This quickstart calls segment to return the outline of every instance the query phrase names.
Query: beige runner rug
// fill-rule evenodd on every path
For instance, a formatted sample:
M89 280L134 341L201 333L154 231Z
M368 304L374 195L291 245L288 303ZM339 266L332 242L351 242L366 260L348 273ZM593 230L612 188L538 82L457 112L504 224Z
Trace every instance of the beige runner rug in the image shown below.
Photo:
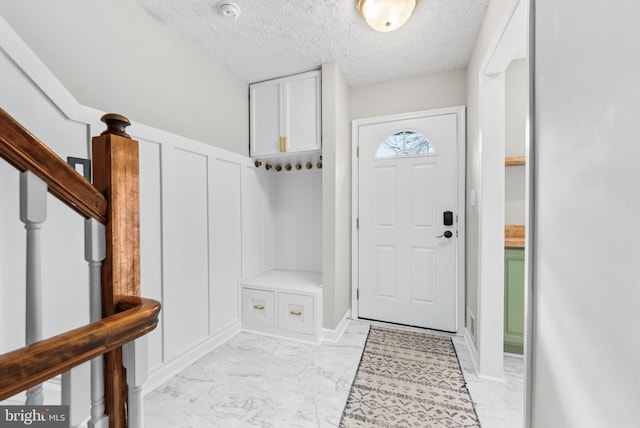
M340 423L340 428L361 427L415 427L445 428L480 427L477 415L469 394L452 341L449 337L371 326L364 350Z

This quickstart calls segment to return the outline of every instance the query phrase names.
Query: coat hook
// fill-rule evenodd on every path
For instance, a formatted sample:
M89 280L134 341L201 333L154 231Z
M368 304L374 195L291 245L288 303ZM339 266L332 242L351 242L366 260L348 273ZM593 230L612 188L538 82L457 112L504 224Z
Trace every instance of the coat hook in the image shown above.
M296 163L295 168L295 169L299 171L299 169L300 171L302 167L300 163Z
M291 166L290 164L286 164L285 167L286 170L289 171L290 171L292 167Z
M282 166L279 164L278 163L275 167L275 170L279 172L280 171L282 170Z
M313 166L311 162L307 162L305 166L306 166L306 169L312 169Z
M272 167L273 166L269 163L268 162L265 166L265 168L267 171L271 169Z
M262 165L262 162L260 160L256 160L255 163L255 167L258 168Z
M319 161L316 165L318 169L322 169L322 161Z

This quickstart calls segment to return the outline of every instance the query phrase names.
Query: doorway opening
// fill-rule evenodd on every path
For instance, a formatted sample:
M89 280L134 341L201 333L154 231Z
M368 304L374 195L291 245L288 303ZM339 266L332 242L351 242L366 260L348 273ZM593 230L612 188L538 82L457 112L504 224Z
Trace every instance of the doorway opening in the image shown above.
M504 352L523 352L522 368L526 379L531 350L527 345L530 335L527 330L531 315L527 297L529 290L526 276L530 258L530 246L531 176L530 143L529 139L531 87L529 43L529 0L512 0L511 7L480 70L479 81L480 179L480 196L478 238L478 282L476 315L477 325L474 361L479 376L488 379L502 380L504 376ZM524 230L524 244L505 243L505 225ZM521 398L524 406L523 421L526 426L529 406L526 389ZM513 100L518 97L517 106L518 111L517 126L513 122ZM518 94L513 93L513 80L519 81ZM518 285L509 284L518 278ZM520 308L513 308L514 302Z

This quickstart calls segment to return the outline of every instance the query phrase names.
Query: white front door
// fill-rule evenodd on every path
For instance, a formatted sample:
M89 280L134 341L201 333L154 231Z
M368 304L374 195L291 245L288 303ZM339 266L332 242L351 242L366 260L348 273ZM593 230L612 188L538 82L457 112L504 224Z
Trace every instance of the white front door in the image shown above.
M459 152L460 114L435 111L411 118L383 120L359 126L357 132L359 148L358 165L358 241L359 317L454 332L457 328L458 277L457 272L458 220L458 157L465 154Z

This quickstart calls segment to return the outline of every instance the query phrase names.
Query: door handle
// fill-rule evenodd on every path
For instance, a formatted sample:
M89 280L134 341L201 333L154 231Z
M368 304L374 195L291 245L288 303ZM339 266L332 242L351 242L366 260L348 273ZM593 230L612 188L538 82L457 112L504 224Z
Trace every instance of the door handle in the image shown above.
M442 235L436 236L436 238L440 238L444 237L448 239L452 237L453 235L453 233L451 231L447 230Z

